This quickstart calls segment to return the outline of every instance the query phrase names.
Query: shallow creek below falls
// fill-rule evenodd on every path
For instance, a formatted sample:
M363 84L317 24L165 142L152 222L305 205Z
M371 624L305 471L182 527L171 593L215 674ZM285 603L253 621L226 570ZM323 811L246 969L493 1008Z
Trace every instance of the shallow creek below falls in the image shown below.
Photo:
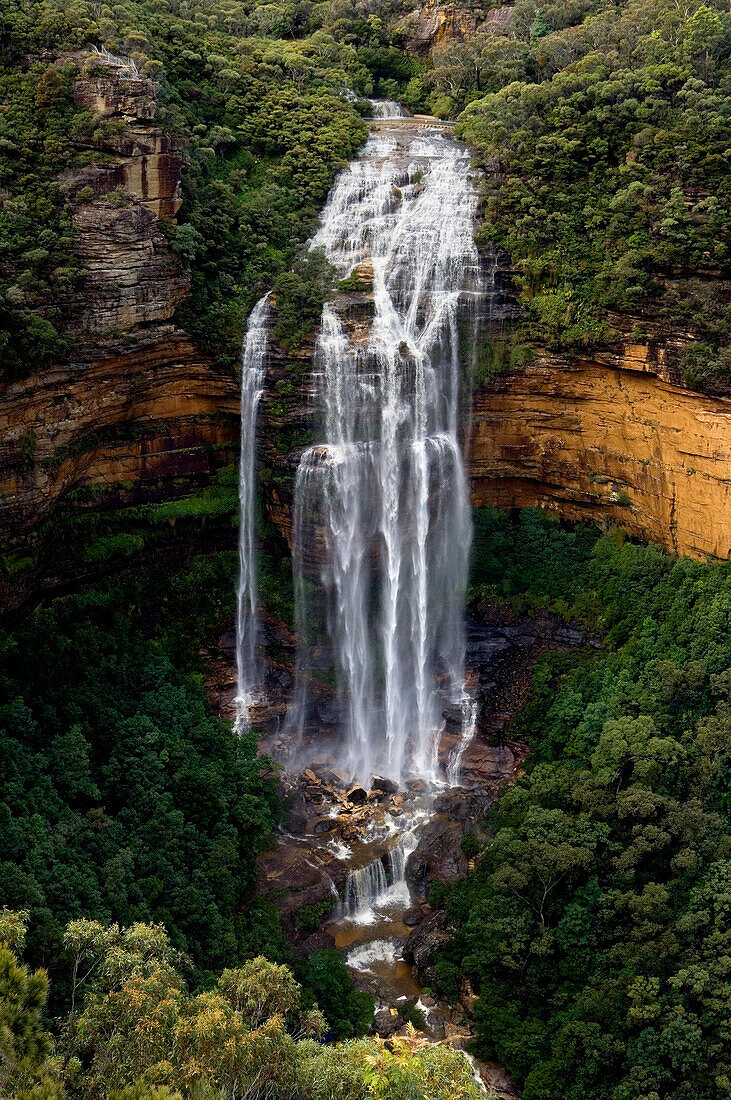
M474 736L462 756L460 786L423 789L375 790L362 802L349 802L346 793L354 787L345 774L338 776L327 754L327 737L313 743L310 763L283 773L281 783L289 818L280 831L277 846L261 856L259 890L274 901L299 954L333 945L342 951L358 987L375 997L380 1021L407 1002L425 1008L428 1038L462 1044L471 1029L471 994L467 987L457 1006L437 1003L422 988L433 985L431 974L438 949L451 935L441 913L430 909L424 893L429 880L450 884L470 869L460 845L465 834L483 821L486 811L518 769L526 748L511 735L514 715L521 706L537 656L546 649L561 649L585 643L581 633L550 614L522 620L503 613L467 616L465 673L477 706ZM265 691L256 708L256 727L264 732L260 749L275 757L289 755L287 712L294 678L295 643L282 624L266 621L261 628L267 667L263 677ZM225 716L233 716L236 687L233 635L224 635L210 654L209 692L216 708ZM501 1098L517 1096L503 1069L495 1064L479 1066L484 1078ZM392 852L400 845L405 854L404 878L394 883ZM444 764L453 753L458 737L453 730L440 739ZM378 871L363 872L381 859L383 878ZM385 1026L401 1028L398 1017ZM302 921L302 914L314 914L314 921Z

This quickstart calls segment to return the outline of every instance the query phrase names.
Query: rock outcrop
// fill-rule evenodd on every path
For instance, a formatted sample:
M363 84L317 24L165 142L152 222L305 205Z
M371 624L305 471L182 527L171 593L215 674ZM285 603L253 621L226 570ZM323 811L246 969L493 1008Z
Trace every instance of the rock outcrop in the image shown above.
M182 203L181 176L183 161L181 148L155 124L156 102L153 81L139 76L135 67L129 60L108 55L86 54L75 58L82 67L81 74L74 87L75 103L93 113L102 126L87 143L112 155L107 161L62 177L72 193L90 185L97 196L119 188L133 196L157 217L174 218Z
M656 542L683 556L731 558L731 399L698 394L676 385L661 359L647 345L626 345L620 354L607 353L576 361L546 354L530 368L501 377L475 395L468 447L468 467L475 503L511 508L538 506L570 521L613 522L641 540Z
M418 55L428 55L435 47L439 47L452 40L462 41L479 32L496 34L508 33L514 12L513 4L505 4L485 11L485 6L478 3L440 3L436 0L432 0L409 14L403 22L403 26L408 35L408 49Z
M53 516L170 499L205 487L217 469L234 459L238 441L239 394L234 372L218 369L173 322L174 310L189 291L189 276L181 268L161 227L161 218L173 219L181 204L182 153L155 123L156 103L152 81L140 77L130 61L95 54L75 54L80 73L74 89L77 104L90 111L96 125L73 139L81 145L101 151L103 158L61 178L72 201L77 253L86 271L80 289L64 304L77 345L71 359L0 386L0 519L5 554L21 556L38 547L43 523ZM16 607L41 579L15 577L0 591L0 606Z

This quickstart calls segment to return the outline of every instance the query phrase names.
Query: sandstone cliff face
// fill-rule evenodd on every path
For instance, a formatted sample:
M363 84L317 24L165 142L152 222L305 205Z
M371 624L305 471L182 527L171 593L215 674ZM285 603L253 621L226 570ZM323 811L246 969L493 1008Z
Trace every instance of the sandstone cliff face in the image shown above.
M567 520L619 525L637 538L658 543L681 556L731 558L731 399L698 394L684 389L666 361L661 341L650 345L627 343L580 360L544 352L531 367L501 377L475 391L471 419L464 428L467 465L475 505L493 504L506 508L538 506ZM313 403L310 370L311 340L294 355L286 356L274 340L260 410L260 458L264 471L262 489L270 517L291 544L294 477L302 448L317 439L318 411ZM345 295L337 306L349 324L367 323L368 293ZM492 322L509 319L515 309L505 285L508 273L503 271L492 308Z
M513 4L507 4L493 8L486 13L480 3L444 4L432 0L408 15L403 25L409 36L408 49L415 54L424 55L452 40L462 41L478 32L489 33L508 33L513 15Z
M0 522L7 534L30 536L66 492L86 486L96 486L98 490L118 488L122 498L134 484L136 502L161 496L160 479L207 478L215 449L218 464L222 463L221 447L231 452L238 428L238 398L235 382L215 371L186 338L169 329L159 340L128 354L101 359L80 370L72 366L56 368L9 386L0 403L0 428L4 441L0 450ZM34 437L32 463L22 463L22 447L30 432ZM174 495L174 485L168 485L167 494Z
M158 217L175 217L182 203L180 179L183 162L180 148L153 121L157 110L152 80L139 77L136 68L123 60L93 55L83 55L77 59L83 65L82 75L73 88L76 104L90 111L102 123L101 134L95 133L89 144L111 154L109 163L91 167L66 179L73 189L90 184L98 195L120 186Z
M692 393L671 382L661 363L652 362L646 345L627 345L620 356L601 355L575 363L547 355L530 368L504 377L476 394L468 444L468 471L476 505L491 503L506 508L537 506L568 520L615 523L639 539L656 542L684 556L731 558L731 400Z
M74 88L77 102L92 112L99 125L93 136L80 142L102 150L108 157L61 180L76 200L73 221L78 234L76 248L86 270L82 290L66 304L78 342L74 359L0 387L0 525L5 553L20 554L38 545L42 523L56 514L168 499L205 486L216 469L234 459L238 440L238 383L232 372L219 371L171 321L176 306L188 292L189 281L168 245L158 219L173 216L179 208L182 156L154 122L156 107L152 82L138 77L134 69L113 59L76 55L82 75ZM0 604L17 605L29 586L10 582Z
M155 124L153 85L117 63L95 60L76 86L79 102L114 125L93 138L110 158L64 179L71 193L84 198L74 207L79 249L88 273L83 294L67 304L80 340L76 359L0 388L0 520L4 553L19 556L40 544L43 523L54 516L170 499L206 486L217 469L235 459L238 444L239 386L234 374L217 369L172 322L173 311L189 288L161 229L159 216L172 216L179 207L182 158ZM476 392L465 440L474 501L514 508L535 504L567 519L617 523L639 538L655 541L683 555L731 557L731 400L687 392L665 364L661 340L651 347L626 343L623 350L576 361L545 353L533 367L506 376ZM291 545L294 478L302 449L317 440L321 413L312 397L312 339L291 355L273 341L259 416L258 446L261 489L268 515ZM485 256L486 266L497 275L496 290L485 309L492 324L514 316L505 257ZM362 287L339 298L337 307L350 329L366 331L371 308L368 272L363 272ZM37 582L6 581L0 605L17 606Z

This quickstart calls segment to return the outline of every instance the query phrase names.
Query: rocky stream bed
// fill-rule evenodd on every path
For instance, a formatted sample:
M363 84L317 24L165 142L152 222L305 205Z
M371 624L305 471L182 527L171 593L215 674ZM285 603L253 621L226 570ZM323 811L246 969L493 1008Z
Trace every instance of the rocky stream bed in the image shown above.
M474 728L468 744L460 743L462 722L447 709L438 749L443 782L430 788L420 779L407 780L400 789L390 780L374 775L368 787L353 783L333 765L327 743L336 737L337 709L325 685L319 687L318 728L306 730L304 744L293 744L290 719L295 640L281 624L266 621L263 629L267 653L265 691L253 714L262 750L282 762L281 795L287 814L275 847L260 857L259 892L276 904L296 952L303 956L323 947L342 950L357 986L375 997L374 1031L385 1038L404 1031L413 1005L421 1012L426 1038L463 1048L470 1036L474 993L466 982L457 1004L447 1005L431 995L439 951L453 935L446 913L428 905L429 883L451 884L467 874L471 864L461 845L468 832L486 841L484 818L505 785L513 781L527 752L525 744L513 736L513 722L528 689L535 661L542 651L586 644L581 631L547 612L530 619L483 607L483 614L468 614L466 667L469 695L474 707ZM224 716L232 716L236 686L233 635L224 635L206 655L211 672L207 686L214 706ZM483 1081L504 1099L519 1095L502 1067L487 1062L476 1067Z

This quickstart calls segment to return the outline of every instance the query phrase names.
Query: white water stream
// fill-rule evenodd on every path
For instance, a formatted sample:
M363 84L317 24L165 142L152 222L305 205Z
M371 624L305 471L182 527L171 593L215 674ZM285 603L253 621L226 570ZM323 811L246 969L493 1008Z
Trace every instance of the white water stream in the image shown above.
M360 157L336 180L310 248L322 250L344 280L355 271L368 294L324 304L312 362L314 398L322 427L318 441L302 451L295 479L293 553L298 626L296 713L301 736L309 719L311 681L324 671L331 674L340 722L338 766L367 787L374 772L402 784L410 776L426 781L427 797L421 808L391 819L373 840L373 859L349 873L333 926L352 968L389 983L397 971L402 1001L415 983L399 952L407 928L400 919L411 904L406 865L429 813L430 790L441 782L438 751L445 707L462 711L462 733L445 766L447 783L459 784L462 758L475 730L476 705L465 688L463 605L471 534L468 491L458 439L463 363L459 343L474 344L478 300L485 295L473 234L476 206L467 153L442 126L406 119L398 103L373 101L374 132ZM255 560L255 427L266 372L271 309L266 295L250 315L242 357L239 570L237 597L237 664L236 729L248 729L250 707L258 698L257 591ZM322 839L342 859L350 850L339 841Z
M463 601L470 537L468 494L457 435L461 373L459 328L469 326L480 285L479 260L473 237L476 204L466 151L438 127L429 128L404 120L372 136L362 155L337 179L311 247L321 249L344 279L355 269L372 284L372 316L366 325L352 324L329 303L324 306L314 359L315 388L323 414L322 440L303 451L296 477L294 557L301 643L298 676L304 700L315 654L329 640L344 723L341 766L366 785L374 771L399 781L410 775L432 782L438 779L437 750L444 706L464 697ZM312 547L321 547L317 573L312 575Z
M265 295L256 305L249 318L242 352L239 487L240 522L239 531L239 574L237 591L236 644L237 687L235 701L235 729L243 733L249 726L249 707L255 698L258 679L257 644L257 606L258 598L256 568L255 522L255 437L257 413L265 376L270 311L269 296Z

